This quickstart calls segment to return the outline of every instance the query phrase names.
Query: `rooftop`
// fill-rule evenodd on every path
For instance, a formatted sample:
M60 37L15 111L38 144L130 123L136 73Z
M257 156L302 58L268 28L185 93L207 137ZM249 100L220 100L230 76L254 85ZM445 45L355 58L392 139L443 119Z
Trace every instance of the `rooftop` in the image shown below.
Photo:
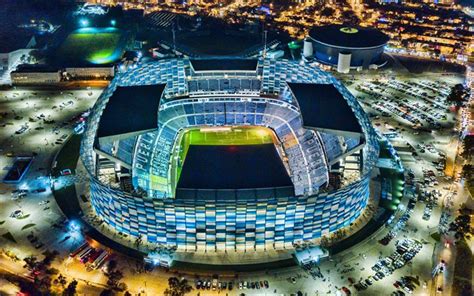
M363 27L349 27L342 25L326 25L312 28L309 33L309 36L317 41L335 46L358 48L380 46L386 44L390 38L387 35L376 29Z
M258 60L254 59L194 59L196 60L191 60L191 64L195 71L216 71L229 70L252 71L256 71L257 67Z
M333 84L319 84L297 83L287 83L298 102L302 116L304 126L318 129L357 133L362 133L361 127L354 113L341 93L335 88Z
M103 112L97 132L97 136L100 138L146 131L156 129L158 125L158 110L160 99L165 87L164 83L155 85L148 85L121 87L117 87L108 102Z
M178 182L177 189L242 189L284 187L292 187L293 184L273 143L268 144L250 145L190 145L185 159L183 168Z
M16 70L12 72L17 73L22 73L33 72L37 73L39 72L43 73L58 72L60 69L57 67L45 64L20 64L16 69Z

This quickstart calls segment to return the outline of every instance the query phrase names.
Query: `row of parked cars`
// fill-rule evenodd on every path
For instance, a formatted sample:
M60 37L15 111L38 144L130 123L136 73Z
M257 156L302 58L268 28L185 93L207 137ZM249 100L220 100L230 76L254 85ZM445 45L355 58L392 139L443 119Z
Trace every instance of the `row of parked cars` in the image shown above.
M367 94L375 102L363 101L366 104L381 113L382 116L391 117L391 113L409 122L415 127L419 127L430 126L436 128L441 128L439 120L447 120L447 106L441 103L430 97L427 93L422 91L418 92L410 90L410 86L405 84L398 86L367 82L357 87L358 90ZM410 96L407 98L395 93L389 93L389 97L385 96L387 92L387 87L401 92L405 95ZM424 103L412 101L416 98ZM359 97L364 100L366 97Z
M416 287L415 283L408 277L403 277L399 280L395 281L393 285L395 288L405 292L411 295L416 288Z
M400 268L413 259L416 254L420 251L422 247L422 243L412 239L405 239L397 241L396 246L396 251L390 256L384 258L378 261L371 269L376 273L372 276L369 276L366 280L361 280L353 286L359 291L364 290L370 286L376 281L380 280L389 275L393 273L395 270ZM412 293L413 291L410 286L406 285L402 287L407 293Z
M216 278L212 279L196 280L195 285L196 289L209 290L217 290L219 291L228 289L229 291L234 289L234 281L220 281ZM249 289L269 289L269 284L267 280L261 281L242 281L238 282L238 290Z
M392 239L396 237L397 236L399 231L405 228L406 224L412 213L414 209L414 204L413 204L408 207L407 206L407 211L402 215L395 225L383 238L379 240L379 243L383 245L388 245Z
M27 237L28 241L37 249L39 249L43 247L44 245L45 244L40 241L39 240L37 236L36 236L32 233L31 233L27 235Z
M207 280L197 280L195 284L196 289L209 290L227 290L225 289L232 290L234 286L234 285L232 281L227 282L223 281L218 281L218 279L214 278L215 279Z
M263 288L267 289L269 288L269 284L267 280L263 280L265 281L254 281L252 282L248 281L243 281L239 282L239 289L259 289Z

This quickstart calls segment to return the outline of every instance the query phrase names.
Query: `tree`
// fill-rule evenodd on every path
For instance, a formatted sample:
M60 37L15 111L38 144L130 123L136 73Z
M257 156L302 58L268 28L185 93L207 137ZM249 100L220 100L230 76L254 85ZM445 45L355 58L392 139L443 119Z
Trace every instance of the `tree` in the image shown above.
M321 12L321 14L322 16L329 17L333 15L334 13L334 9L330 7L325 7Z
M54 275L59 273L59 270L53 267L51 268L49 268L45 269L45 273L49 275Z
M474 154L474 136L470 135L467 135L464 139L462 144L463 148L463 150L461 154L465 159L469 160L471 159L473 154Z
M192 289L187 280L187 279L182 278L181 280L175 277L170 277L168 280L168 288L164 291L164 295L167 296L183 296L191 291Z
M104 289L100 294L100 296L113 296L114 294L114 292L110 289Z
M109 260L106 266L107 273L108 272L110 272L116 269L117 265L117 261L112 259L113 260Z
M462 176L468 180L469 180L474 177L474 166L471 164L465 164L463 167L462 172Z
M451 92L450 93L447 97L446 99L448 102L452 102L458 106L458 107L463 105L463 103L467 100L469 91L462 85L464 84L456 84L451 88Z
M459 239L470 238L472 231L470 223L471 223L470 218L470 214L471 214L470 210L465 208L466 207L462 207L459 211L459 214L455 219L449 226L449 230L455 232L455 238L459 240Z
M128 287L126 283L124 282L119 282L117 285L117 289L121 291L123 291L127 290Z
M50 266L51 264L55 259L58 255L60 253L56 250L50 251L51 250L47 250L42 253L45 257L42 261L42 264L45 266Z
M139 248L140 244L141 246L142 241L142 237L140 234L135 241L135 245L138 250Z
M123 275L122 271L118 270L112 270L114 271L110 271L105 275L108 277L107 284L112 287L117 287L118 284L123 277Z
M52 280L50 276L48 275L49 276L45 276L39 280L39 282L37 286L42 295L50 295L51 293Z
M35 269L38 265L37 257L32 255L29 256L24 258L23 260L25 263L24 268L26 268L31 271L31 270Z
M65 286L67 282L65 277L61 274L60 273L57 279L57 282L62 286L64 287Z
M78 282L75 280L73 280L66 288L63 292L62 296L74 296L76 295L76 291Z

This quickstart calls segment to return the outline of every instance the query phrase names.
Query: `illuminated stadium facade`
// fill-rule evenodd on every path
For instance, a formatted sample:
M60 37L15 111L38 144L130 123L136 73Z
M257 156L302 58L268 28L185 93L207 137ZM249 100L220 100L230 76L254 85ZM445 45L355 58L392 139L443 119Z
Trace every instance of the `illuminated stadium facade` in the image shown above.
M361 107L344 86L332 76L315 67L286 60L205 60L169 59L144 64L115 78L98 100L90 115L81 147L81 158L89 174L92 205L97 215L116 230L149 242L176 248L184 252L229 250L241 251L293 249L294 245L306 241L315 241L322 236L347 226L358 217L368 203L370 175L378 157L377 137ZM265 135L265 145L225 145L184 145L183 139L191 132L197 137L221 139L226 135L230 138L239 133L251 135Z

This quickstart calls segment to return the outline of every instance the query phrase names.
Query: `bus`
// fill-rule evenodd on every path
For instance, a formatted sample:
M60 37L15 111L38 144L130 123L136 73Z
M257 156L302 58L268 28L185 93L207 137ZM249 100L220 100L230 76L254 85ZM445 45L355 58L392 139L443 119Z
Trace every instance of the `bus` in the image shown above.
M93 248L89 246L88 247L78 254L77 257L79 260L83 260L82 259L90 254L91 251L92 253Z
M88 245L88 244L89 243L85 242L77 248L71 253L70 252L70 257L74 258L77 254L85 249Z
M99 268L105 261L109 256L108 252L104 251L103 252L91 265L92 268L95 269Z

